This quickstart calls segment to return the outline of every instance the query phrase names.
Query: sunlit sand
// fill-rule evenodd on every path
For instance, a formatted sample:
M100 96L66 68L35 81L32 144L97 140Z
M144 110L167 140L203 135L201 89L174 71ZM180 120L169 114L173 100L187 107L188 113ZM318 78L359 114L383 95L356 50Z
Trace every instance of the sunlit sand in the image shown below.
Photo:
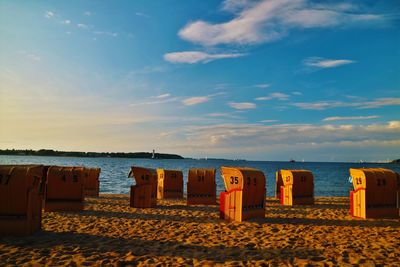
M185 200L158 200L158 208L138 209L129 207L129 195L101 195L100 198L86 198L84 211L75 213L51 212L43 214L43 230L27 237L8 237L0 238L0 262L4 265L84 265L206 265L230 265L235 266L272 264L304 266L308 264L320 266L343 266L357 264L369 266L380 265L398 266L400 255L400 221L395 219L361 220L353 219L348 215L349 199L345 197L316 197L316 205L287 207L279 205L277 200L267 198L266 217L241 223L219 220L219 206L187 206Z

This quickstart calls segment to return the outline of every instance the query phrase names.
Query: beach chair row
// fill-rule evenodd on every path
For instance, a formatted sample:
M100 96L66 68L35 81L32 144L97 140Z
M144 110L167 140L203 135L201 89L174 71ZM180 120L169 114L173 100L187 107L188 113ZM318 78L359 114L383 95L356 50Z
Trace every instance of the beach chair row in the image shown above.
M83 210L83 202L85 196L99 196L99 180L100 168L72 167L49 166L39 165L0 165L0 235L25 235L33 233L41 228L42 209L47 212L50 211L79 211Z
M354 190L350 192L350 215L359 218L380 218L384 217L395 218L399 217L400 185L400 176L395 172L387 169L377 168L364 168L362 169L350 169ZM228 220L240 221L265 216L266 180L263 172L254 168L231 167L221 167L221 174L226 190L220 194L220 218ZM170 198L183 198L183 175L181 171L177 170L152 169L139 167L132 167L129 177L134 177L137 184L131 187L130 206L138 208L148 208L157 206L157 199ZM275 195L282 205L314 205L314 178L312 172L307 170L281 170L276 173ZM215 169L190 169L188 174L187 193L187 205L193 205L216 205L216 192Z

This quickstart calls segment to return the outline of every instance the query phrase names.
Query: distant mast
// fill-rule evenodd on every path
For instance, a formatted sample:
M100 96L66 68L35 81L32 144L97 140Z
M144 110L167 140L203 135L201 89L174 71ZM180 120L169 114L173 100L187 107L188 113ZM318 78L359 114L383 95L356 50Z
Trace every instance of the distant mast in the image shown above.
M152 157L150 158L155 159L155 150L153 148Z

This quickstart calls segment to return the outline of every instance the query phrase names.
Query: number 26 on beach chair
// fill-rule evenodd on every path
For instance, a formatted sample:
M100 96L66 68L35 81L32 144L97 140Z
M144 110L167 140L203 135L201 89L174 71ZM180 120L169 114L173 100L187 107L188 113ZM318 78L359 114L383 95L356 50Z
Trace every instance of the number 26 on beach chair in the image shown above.
M312 172L307 170L281 170L276 173L277 181L277 185L284 183L280 188L280 201L282 205L289 205L287 206L296 205L310 205L314 204L314 178Z
M128 177L134 177L136 185L131 186L130 199L130 206L137 208L146 208L155 207L157 204L157 173L155 169L146 168L138 167L132 167Z
M215 169L190 169L188 174L187 191L187 205L216 205L216 192Z
M265 218L266 179L262 171L253 168L233 167L221 167L221 173L225 186L226 191L221 193L220 198L220 218L225 220L242 222L242 221L253 218Z
M350 174L354 188L354 190L350 192L350 215L354 217L363 218L399 218L398 195L398 174L395 172L387 169L379 168L370 168L354 169L350 168Z
M179 199L183 198L183 175L182 171L177 170L157 169L158 179L157 199Z

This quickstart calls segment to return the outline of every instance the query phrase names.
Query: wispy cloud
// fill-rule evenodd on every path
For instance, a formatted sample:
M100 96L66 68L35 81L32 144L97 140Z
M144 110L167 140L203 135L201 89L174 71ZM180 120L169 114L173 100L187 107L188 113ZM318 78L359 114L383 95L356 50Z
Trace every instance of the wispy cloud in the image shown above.
M207 53L198 51L185 51L183 52L176 52L168 53L164 55L164 60L165 60L172 63L186 63L190 64L199 63L206 63L210 62L214 60L228 58L236 58L240 57L245 56L245 54L239 53L231 53L211 54Z
M136 12L135 15L138 16L148 18L149 18L151 17L147 14L140 12Z
M260 101L270 100L274 99L281 100L288 100L290 96L291 95L289 95L282 93L277 92L267 95L269 96L259 97L255 98L255 100Z
M320 4L316 4L310 1L302 0L243 1L235 0L225 0L222 6L222 10L233 12L236 16L228 21L220 23L212 23L201 20L190 22L179 31L178 35L185 40L203 45L210 46L222 44L252 44L271 41L279 39L288 34L289 30L293 28L318 28L340 26L353 25L359 23L383 20L383 16L379 15L359 12L362 10L354 5Z
M92 14L92 12L88 11L84 12L84 15L87 16L91 16Z
M254 85L254 87L261 88L266 88L270 87L270 84L263 83L265 84L258 84Z
M71 24L71 20L65 19L67 20L64 20L60 23L68 25Z
M242 117L236 115L231 113L210 113L208 114L207 115L207 116L212 117L221 117L225 118L238 119L242 119Z
M180 99L177 97L171 97L171 95L169 94L163 94L161 95L149 97L147 100L140 102L138 102L130 104L131 107L133 107L145 105L152 105L161 104L178 101Z
M79 28L84 29L88 29L91 27L89 25L81 23L78 23L77 26Z
M400 147L400 141L399 137L400 129L400 121L390 121L386 123L359 125L361 124L322 125L300 124L278 124L266 125L262 124L230 123L195 126L188 126L169 132L169 137L172 142L174 137L178 140L173 145L185 150L196 149L194 150L209 154L213 152L221 153L223 150L228 154L240 150L254 153L256 151L264 153L267 151L278 151L289 148L292 153L294 152L293 147L299 148L304 151L304 149L313 149L325 147L348 147L352 148L372 145L377 146L386 147L391 146Z
M53 18L55 15L56 14L52 11L46 11L44 15L46 18Z
M204 96L200 96L190 97L183 100L182 103L186 106L190 106L199 104L207 102L211 100L215 97L218 96L227 94L224 92L219 92L217 93L216 93Z
M229 102L228 105L233 108L239 110L255 109L256 108L256 104L255 103L247 102Z
M337 116L324 118L322 121L335 121L352 120L366 120L379 118L379 116L373 115L371 116L351 116L345 117Z
M159 99L163 99L172 96L168 93L164 93L166 94L163 94L152 97L153 98Z
M184 105L189 106L196 105L202 103L208 102L211 99L207 96L198 96L196 97L192 97L185 99L182 101Z
M302 93L297 91L295 91L291 93L293 94L291 95L302 95Z
M17 52L19 53L17 54L19 54L30 60L38 62L41 61L41 57L39 55L32 53L22 50L21 50Z
M350 64L357 62L352 60L346 59L326 59L318 57L312 57L305 59L303 62L303 64L310 67L323 68L332 68Z
M278 122L278 120L262 120L259 122L266 123L271 123Z
M378 98L373 100L355 101L351 102L337 101L325 101L309 102L305 102L293 103L292 105L302 109L317 110L322 110L341 107L353 107L359 109L366 109L377 108L387 106L396 106L400 105L400 98Z
M99 35L104 35L112 37L117 37L118 35L118 33L116 32L100 31L93 31L94 34Z

